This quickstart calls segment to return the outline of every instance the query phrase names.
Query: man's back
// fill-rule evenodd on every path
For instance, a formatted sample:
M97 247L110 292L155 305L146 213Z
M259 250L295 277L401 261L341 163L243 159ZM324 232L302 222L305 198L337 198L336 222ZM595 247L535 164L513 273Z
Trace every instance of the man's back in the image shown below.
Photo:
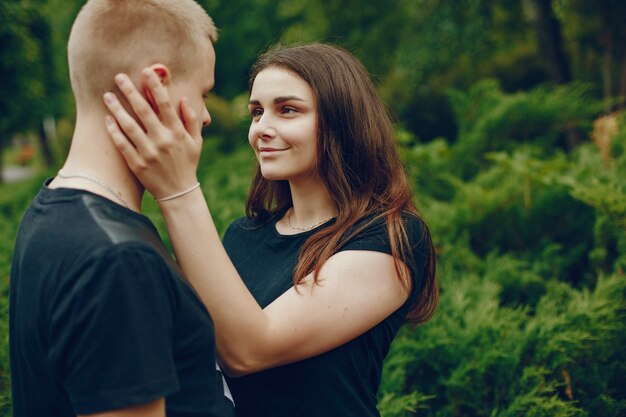
M232 404L224 397L221 378L215 367L215 350L212 321L192 289L183 280L149 220L106 199L85 191L70 189L50 189L44 186L25 215L17 237L11 273L10 316L10 338L14 417L33 416L72 416L99 412L141 404L166 396L167 416L232 416Z

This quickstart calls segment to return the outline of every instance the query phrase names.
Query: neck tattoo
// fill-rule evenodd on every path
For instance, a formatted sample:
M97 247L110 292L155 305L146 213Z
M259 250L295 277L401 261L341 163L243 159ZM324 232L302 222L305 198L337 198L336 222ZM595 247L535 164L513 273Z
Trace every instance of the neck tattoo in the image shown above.
M66 179L78 178L86 180L91 182L99 186L105 190L117 200L121 205L130 210L133 211L127 201L122 197L120 193L116 192L112 187L100 180L84 173L79 172L72 174L66 174L60 171L59 171L57 175L59 178Z
M335 218L337 216L332 216L312 225L307 227L300 227L292 225L291 221L291 217L293 212L293 207L291 207L288 214L287 218L287 222L290 228L294 230L305 231L307 231L315 228Z

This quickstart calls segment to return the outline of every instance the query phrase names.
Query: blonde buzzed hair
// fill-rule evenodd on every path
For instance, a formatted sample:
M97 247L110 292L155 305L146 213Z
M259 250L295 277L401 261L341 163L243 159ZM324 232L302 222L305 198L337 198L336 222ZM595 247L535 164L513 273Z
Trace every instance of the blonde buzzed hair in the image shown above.
M114 89L113 76L121 72L136 76L142 68L158 62L167 66L174 77L184 77L185 73L192 73L200 64L199 58L209 42L214 43L217 39L217 30L213 22L204 9L193 0L89 0L81 9L72 27L68 44L68 59L71 83L77 103L100 100L103 93Z

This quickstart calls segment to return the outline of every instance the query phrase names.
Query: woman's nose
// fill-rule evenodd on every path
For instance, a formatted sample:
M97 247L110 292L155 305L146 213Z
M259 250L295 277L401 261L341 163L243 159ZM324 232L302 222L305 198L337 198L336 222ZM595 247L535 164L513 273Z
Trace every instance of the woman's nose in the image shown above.
M252 128L258 137L264 137L266 138L275 136L276 132L275 128L273 126L270 115L262 114L257 120L253 122Z

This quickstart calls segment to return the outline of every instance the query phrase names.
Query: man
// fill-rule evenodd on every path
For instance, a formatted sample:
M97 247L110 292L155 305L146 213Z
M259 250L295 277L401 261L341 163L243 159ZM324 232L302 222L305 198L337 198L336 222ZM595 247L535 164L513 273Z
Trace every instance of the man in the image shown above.
M220 373L216 370L213 324L207 311L181 275L150 221L139 213L143 190L109 139L103 121L107 112L101 99L105 91L112 91L114 74L124 72L137 82L142 68L151 67L177 103L182 99L206 126L211 122L202 97L213 87L215 54L212 45L218 34L208 14L192 0L89 0L76 18L68 42L68 56L71 81L77 107L76 124L68 159L55 179L46 182L24 216L17 237L11 272L10 316L10 344L14 417L60 417L82 415L109 417L233 416L232 403L225 397Z

